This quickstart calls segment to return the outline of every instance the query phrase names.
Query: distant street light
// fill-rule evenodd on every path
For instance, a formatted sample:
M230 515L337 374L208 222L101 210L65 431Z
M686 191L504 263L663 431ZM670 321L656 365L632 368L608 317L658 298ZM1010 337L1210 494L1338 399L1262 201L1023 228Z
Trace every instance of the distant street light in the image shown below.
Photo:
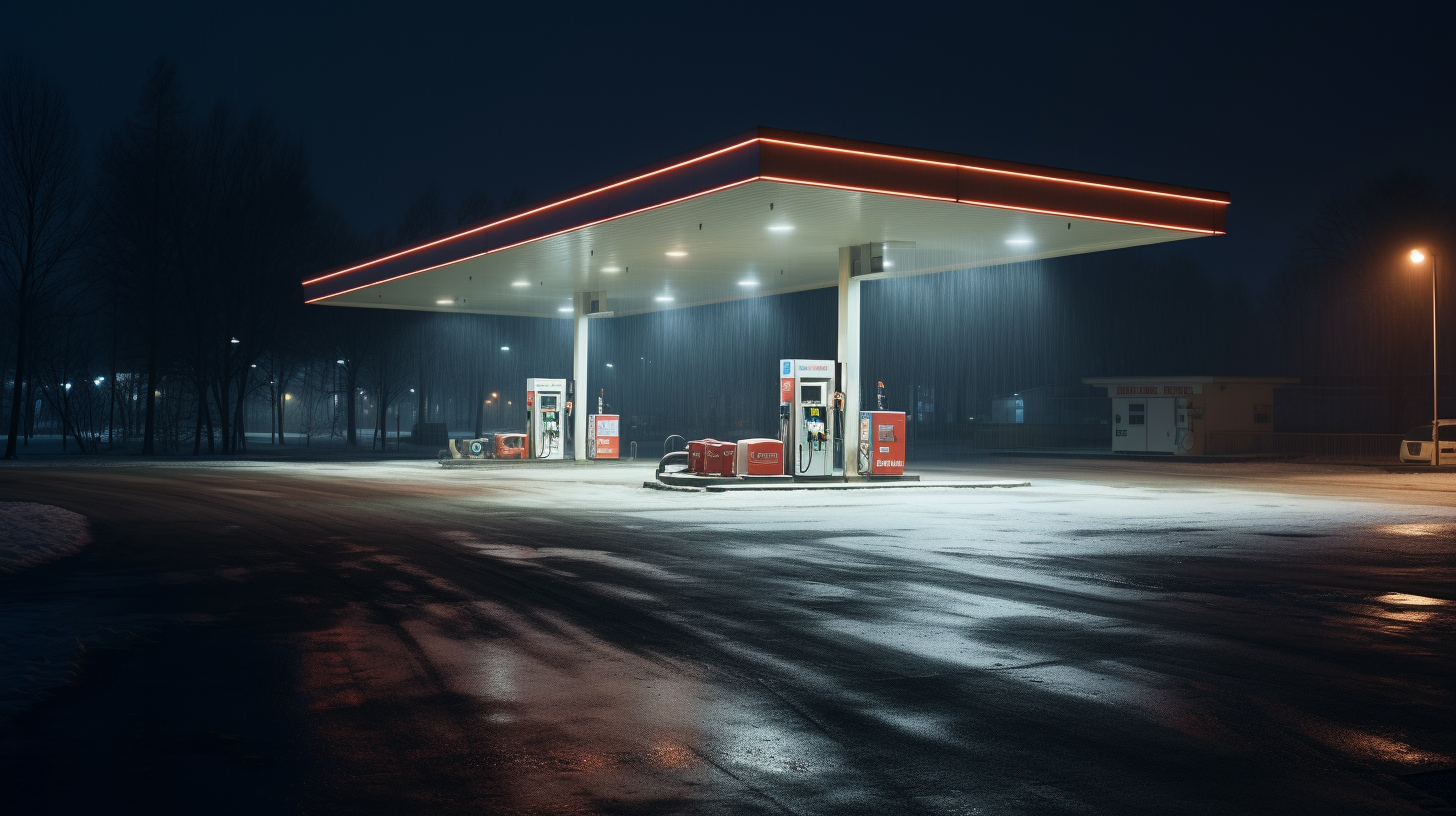
M236 337L232 337L230 341L231 344L235 345L240 343L240 342Z
M1439 385L1437 359L1437 293L1438 257L1431 252L1432 312L1432 372L1433 378L1432 411L1433 415L1432 432L1433 449L1432 466L1439 466L1440 458L1438 391ZM1410 261L1414 264L1419 264L1427 258L1419 249L1413 249L1409 254Z
M500 350L504 352L511 350L509 346L501 346Z
M345 365L346 361L342 359L336 360L337 365Z

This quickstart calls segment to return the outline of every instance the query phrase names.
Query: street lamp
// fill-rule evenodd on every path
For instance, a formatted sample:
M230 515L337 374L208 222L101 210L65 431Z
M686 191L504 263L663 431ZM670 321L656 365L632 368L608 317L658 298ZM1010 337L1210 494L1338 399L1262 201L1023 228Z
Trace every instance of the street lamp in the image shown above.
M1438 260L1435 253L1429 255L1431 263L1432 300L1432 369L1433 383L1432 406L1433 419L1432 428L1433 453L1432 466L1439 466L1440 454L1438 396L1437 335L1437 292ZM1410 261L1414 264L1419 264L1428 257L1420 249L1413 249L1409 254Z

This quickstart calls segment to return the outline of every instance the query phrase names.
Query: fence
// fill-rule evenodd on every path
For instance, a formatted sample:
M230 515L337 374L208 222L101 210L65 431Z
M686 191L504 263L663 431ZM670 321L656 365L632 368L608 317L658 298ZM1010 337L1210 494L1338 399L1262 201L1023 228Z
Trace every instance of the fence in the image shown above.
M1302 456L1329 459L1384 460L1397 460L1402 436L1398 434L1333 434L1219 431L1206 433L1204 453L1208 455L1245 455Z

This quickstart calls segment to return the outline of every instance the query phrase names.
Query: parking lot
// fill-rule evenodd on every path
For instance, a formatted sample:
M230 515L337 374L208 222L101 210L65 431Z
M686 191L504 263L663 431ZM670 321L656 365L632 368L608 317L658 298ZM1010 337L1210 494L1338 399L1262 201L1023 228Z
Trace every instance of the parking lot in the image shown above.
M0 785L29 810L154 807L157 812L470 813L1426 813L1445 806L1456 749L1451 723L1456 475L1275 463L1204 464L1000 458L919 469L928 479L1030 481L1019 488L708 494L643 490L652 467L626 464L446 471L429 462L18 465L0 468L0 500L49 503L89 517L95 541L76 555L0 578L1 662L31 667L10 677L0 755Z

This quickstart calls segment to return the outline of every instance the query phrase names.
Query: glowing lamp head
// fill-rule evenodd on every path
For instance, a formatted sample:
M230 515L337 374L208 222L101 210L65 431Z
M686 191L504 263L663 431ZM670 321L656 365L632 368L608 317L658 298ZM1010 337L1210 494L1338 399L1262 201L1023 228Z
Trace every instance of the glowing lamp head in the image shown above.
M1409 254L1410 260L1414 263L1421 263L1425 258L1424 253L1417 249L1413 249Z

